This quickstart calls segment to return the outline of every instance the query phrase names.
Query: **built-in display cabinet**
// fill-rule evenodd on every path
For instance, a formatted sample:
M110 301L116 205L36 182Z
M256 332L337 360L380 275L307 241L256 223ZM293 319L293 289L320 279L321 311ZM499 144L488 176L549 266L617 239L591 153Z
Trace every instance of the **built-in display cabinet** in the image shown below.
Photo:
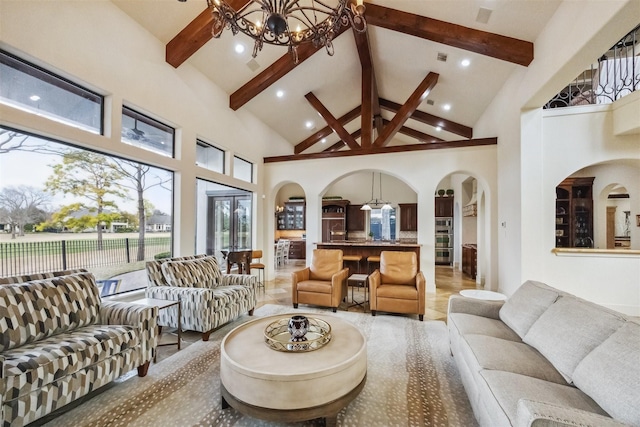
M566 247L589 248L594 246L593 223L593 201L592 190L594 177L579 177L575 178L568 178L561 182L556 188L555 221L555 237L556 247Z
M305 230L305 201L290 201L284 203L284 211L277 213L277 224L278 230Z

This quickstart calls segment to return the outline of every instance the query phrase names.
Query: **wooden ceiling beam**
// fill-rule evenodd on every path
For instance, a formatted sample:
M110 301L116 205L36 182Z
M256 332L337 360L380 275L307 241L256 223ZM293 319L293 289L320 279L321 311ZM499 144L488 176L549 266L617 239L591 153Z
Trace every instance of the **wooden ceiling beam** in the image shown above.
M466 138L473 138L473 129L464 125L418 110L417 110L411 115L411 119L436 127L439 127L444 130ZM386 99L380 98L379 101L381 107L387 110L396 113L402 106L402 105Z
M341 140L339 141L323 151L324 152L328 152L340 150L342 148L346 146L346 143ZM362 130L360 129L350 134L355 139L359 138L361 136Z
M207 8L202 12L182 30L170 41L166 44L165 53L166 61L176 69L210 40L213 38L212 33L213 18L211 9ZM227 3L237 11L240 10L248 4L250 0L228 0Z
M402 126L398 132L407 136L417 139L422 142L432 143L435 142L446 142L442 139L433 136L405 126ZM383 120L385 126L389 121L387 120Z
M530 42L466 27L389 8L367 2L365 16L368 24L385 28L473 52L521 65L528 66L534 58L534 45Z
M311 105L324 119L334 132L352 149L360 149L360 147L353 137L349 134L343 126L328 110L312 92L308 92L305 97Z
M324 46L313 47L313 43L302 43L297 50L299 63L295 64L289 53L285 54L247 83L230 95L230 108L235 111L251 100L256 96L276 82L314 54L319 50L324 48ZM338 32L334 37L334 39L338 37L348 29L348 26L341 26Z
M263 157L264 163L271 163L303 160L342 157L382 154L440 149L472 147L491 145L497 145L497 138L488 138L442 142L426 144L415 144L386 147L373 147L368 150L348 150L292 155Z
M297 154L301 153L315 144L319 142L324 138L332 134L333 130L328 125L322 129L318 131L294 147L294 153ZM337 119L343 126L350 122L359 116L361 111L361 106L358 106L344 115Z
M361 94L362 100L361 128L362 132L361 145L362 149L367 149L371 146L373 139L374 117L381 115L380 104L379 106L377 83L374 70L368 34L368 32L361 33L354 29L353 32L360 61L362 70ZM381 123L379 121L375 126L379 133L381 130Z
M384 128L381 134L377 138L372 146L381 147L389 143L392 138L416 110L418 106L422 103L436 84L438 80L439 74L430 72L418 86L396 113L394 117Z

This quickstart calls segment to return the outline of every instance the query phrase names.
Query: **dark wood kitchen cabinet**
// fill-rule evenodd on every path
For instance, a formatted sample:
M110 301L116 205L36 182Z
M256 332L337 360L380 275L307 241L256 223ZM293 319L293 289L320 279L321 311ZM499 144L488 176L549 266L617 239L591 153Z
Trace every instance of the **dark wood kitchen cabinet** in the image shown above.
M417 213L418 212L417 203L411 203L409 204L399 204L400 212L400 231L417 231L418 228Z
M361 210L362 205L351 205L351 204L347 206L347 232L361 231L365 231L365 211Z
M435 197L435 217L453 217L453 201L454 201L453 197Z

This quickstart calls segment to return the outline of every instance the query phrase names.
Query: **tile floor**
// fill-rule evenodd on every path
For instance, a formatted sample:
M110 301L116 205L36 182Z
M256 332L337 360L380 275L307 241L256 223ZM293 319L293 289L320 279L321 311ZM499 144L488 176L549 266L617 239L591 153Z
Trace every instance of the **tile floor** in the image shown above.
M447 309L449 296L457 293L463 289L476 289L475 281L448 266L436 266L436 295L428 294L425 320L439 320L446 321ZM267 304L276 304L292 306L291 301L291 272L305 267L305 260L290 260L283 266L277 269L275 280L266 282L264 287L258 288L258 302L257 307ZM189 346L188 345L201 339L201 335L195 332L185 331L182 335L182 350ZM177 345L158 347L158 363L177 352ZM163 333L162 342L176 341L175 333ZM356 300L360 301L364 298L363 289L357 289ZM351 289L349 289L348 302L342 304L341 309L346 309L351 303ZM357 311L364 312L363 308L358 306L348 307L348 311ZM368 310L368 305L364 307Z

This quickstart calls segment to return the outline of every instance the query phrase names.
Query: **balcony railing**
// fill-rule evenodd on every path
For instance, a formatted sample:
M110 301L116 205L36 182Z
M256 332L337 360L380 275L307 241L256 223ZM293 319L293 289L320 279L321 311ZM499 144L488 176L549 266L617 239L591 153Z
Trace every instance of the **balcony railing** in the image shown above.
M627 95L640 88L640 47L640 24L613 46L588 69L583 72L572 82L546 104L543 108L559 108L568 106L611 103Z

